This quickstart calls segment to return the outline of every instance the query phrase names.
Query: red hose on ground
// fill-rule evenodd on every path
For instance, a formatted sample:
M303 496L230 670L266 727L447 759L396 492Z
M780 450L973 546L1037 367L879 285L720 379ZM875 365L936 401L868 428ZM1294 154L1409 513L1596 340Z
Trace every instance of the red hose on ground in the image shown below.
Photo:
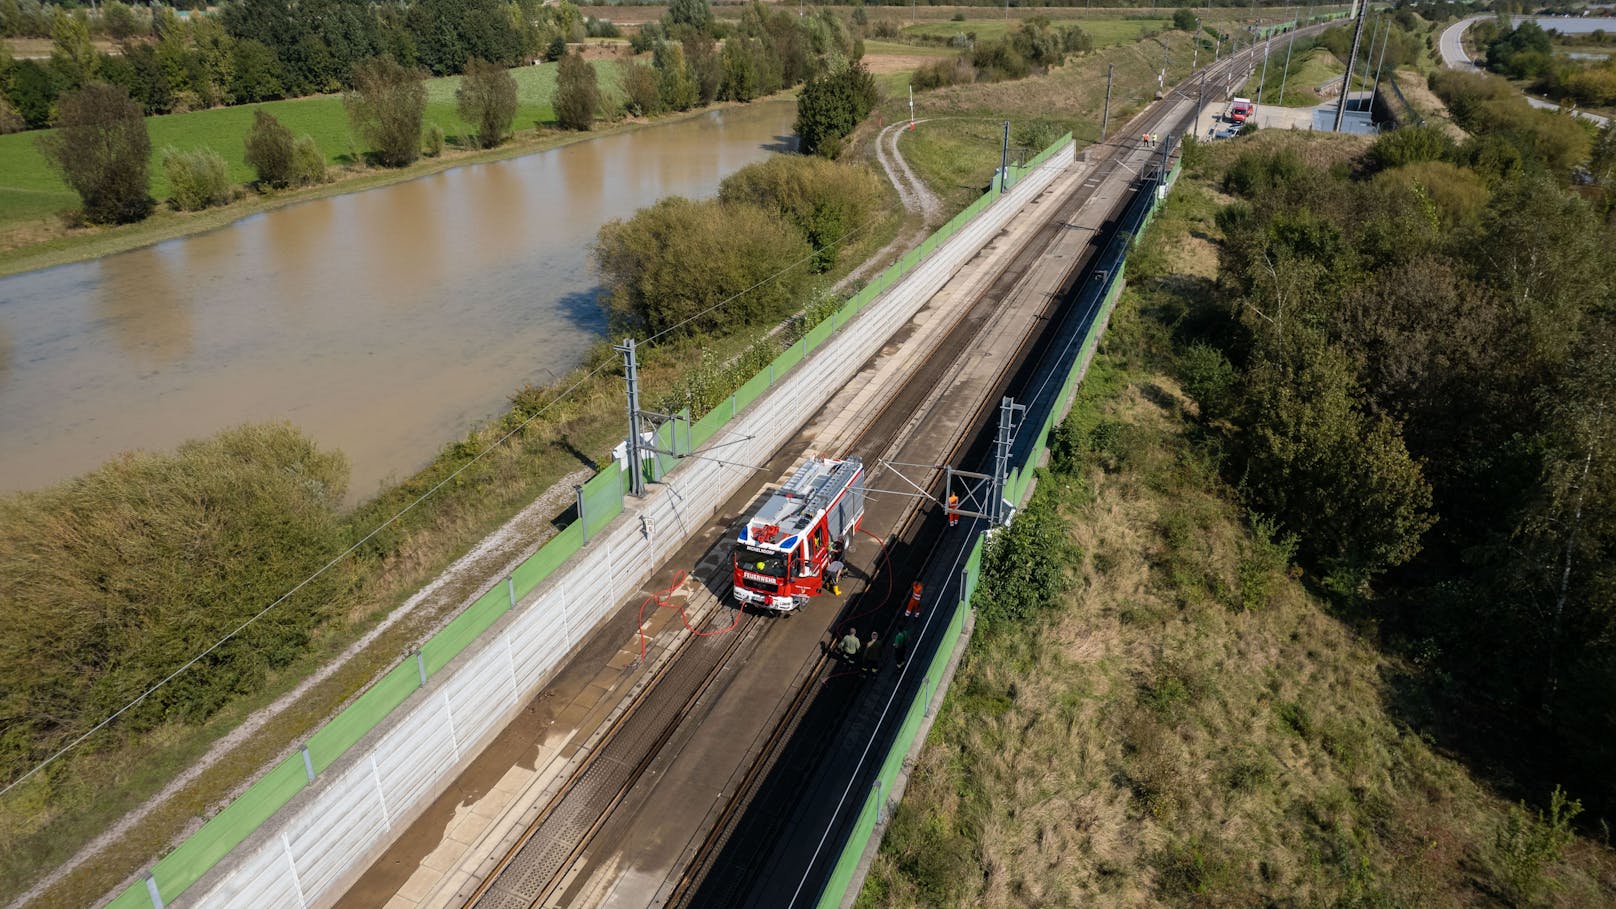
M644 660L646 652L646 636L644 632L644 609L654 601L658 607L675 608L670 601L673 593L682 586L688 575L685 570L681 569L676 573L672 584L667 588L652 595L644 600L638 610L637 630L640 642L640 662ZM699 630L691 625L685 611L685 604L680 604L678 608L682 622L692 634L703 637L722 635L734 630L737 626L744 610L737 607L733 621L727 627L706 631Z
M877 612L887 604L891 596L893 583L889 552L886 547L885 541L860 527L858 531L876 541L881 547L881 555L886 567L885 574L887 581L887 588L885 593L875 606L839 621L832 629L832 637L833 641L839 638L843 630L856 620Z

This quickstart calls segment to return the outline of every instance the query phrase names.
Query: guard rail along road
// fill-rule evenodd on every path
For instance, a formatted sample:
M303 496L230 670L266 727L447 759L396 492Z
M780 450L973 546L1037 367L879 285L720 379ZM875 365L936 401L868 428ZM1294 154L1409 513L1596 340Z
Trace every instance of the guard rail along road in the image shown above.
M641 465L652 485L643 499L624 498L630 476L614 462L580 489L578 518L366 691L236 799L109 901L117 909L194 905L259 908L328 906L386 848L392 832L410 823L547 682L573 648L714 514L751 473L743 464L765 462L779 441L794 432L913 316L949 277L1001 231L1010 217L1050 183L1072 153L1068 134L1023 166L1011 168L1007 193L995 186L811 330L716 409L692 423L685 416L661 427L655 448L684 454L716 448L724 462L654 453Z

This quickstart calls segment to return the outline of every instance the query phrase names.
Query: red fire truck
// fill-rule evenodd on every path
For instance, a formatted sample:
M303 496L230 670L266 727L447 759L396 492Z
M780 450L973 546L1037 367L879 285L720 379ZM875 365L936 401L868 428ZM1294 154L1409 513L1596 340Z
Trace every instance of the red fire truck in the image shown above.
M800 607L821 591L824 573L831 560L832 544L844 551L861 523L865 505L863 461L855 457L839 459L810 458L771 496L739 532L734 551L733 591L738 602L785 613Z

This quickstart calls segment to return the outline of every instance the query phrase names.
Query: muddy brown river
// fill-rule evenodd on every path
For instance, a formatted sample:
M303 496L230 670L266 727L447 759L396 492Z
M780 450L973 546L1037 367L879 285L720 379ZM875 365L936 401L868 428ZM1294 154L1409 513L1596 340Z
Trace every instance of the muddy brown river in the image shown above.
M499 411L512 390L565 374L604 331L588 249L600 226L668 195L707 196L732 171L790 147L794 102L774 102L721 111L494 163L464 167L396 185L313 201L251 217L219 230L97 260L0 279L0 490L33 489L94 468L121 450L157 450L246 421L288 419L323 445L345 451L354 470L349 498L368 496L388 477L408 475L476 423Z

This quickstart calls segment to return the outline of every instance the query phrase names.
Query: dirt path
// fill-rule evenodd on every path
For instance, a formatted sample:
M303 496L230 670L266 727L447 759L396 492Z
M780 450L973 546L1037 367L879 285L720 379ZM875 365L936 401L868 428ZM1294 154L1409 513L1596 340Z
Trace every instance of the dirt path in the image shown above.
M876 159L898 193L901 203L910 216L896 238L837 283L835 289L839 291L879 269L899 252L912 248L925 234L929 226L941 220L942 202L913 171L898 149L898 140L909 121L901 120L882 129L875 141ZM917 124L928 121L918 119Z

